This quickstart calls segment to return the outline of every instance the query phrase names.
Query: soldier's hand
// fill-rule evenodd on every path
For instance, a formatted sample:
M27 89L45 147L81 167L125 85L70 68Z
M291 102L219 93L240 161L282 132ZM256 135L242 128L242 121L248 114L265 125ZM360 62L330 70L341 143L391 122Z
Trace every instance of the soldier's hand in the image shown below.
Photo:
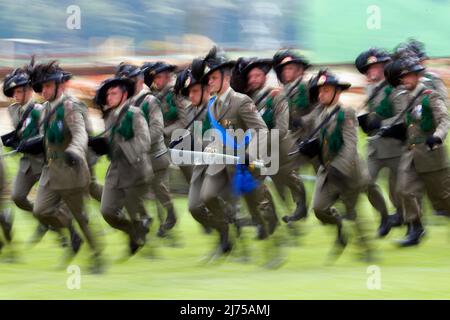
M434 146L440 144L442 144L442 140L438 137L432 135L432 136L427 137L426 142L430 149L433 149Z
M67 149L64 153L65 158L65 162L70 166L76 166L80 163L80 159L77 155L70 151L67 151Z

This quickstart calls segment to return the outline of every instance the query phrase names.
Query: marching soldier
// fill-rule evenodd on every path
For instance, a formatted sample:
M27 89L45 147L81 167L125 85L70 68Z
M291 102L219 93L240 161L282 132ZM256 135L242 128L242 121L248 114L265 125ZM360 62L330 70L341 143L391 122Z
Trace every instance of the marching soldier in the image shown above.
M278 79L283 85L284 94L288 102L289 118L289 132L285 142L288 152L293 148L295 143L305 138L311 129L306 125L311 122L306 119L311 116L311 112L315 109L315 103L312 103L309 96L308 84L304 79L304 73L311 65L304 57L290 50L280 50L273 56L273 68L275 71ZM299 167L307 162L311 164L316 172L319 165L318 158L308 158L300 155L289 160L285 160L293 170L298 171ZM306 202L302 200L293 215L283 217L283 221L287 223L305 218L307 213ZM283 157L287 157L286 152L283 152ZM288 147L290 142L290 149Z
M200 193L201 200L211 212L218 214L221 220L225 222L225 208L219 195L229 184L233 184L235 195L243 194L253 220L259 228L258 233L259 239L265 239L274 232L278 222L271 199L267 195L267 190L264 184L256 181L248 172L248 164L252 161L251 154L246 156L245 165L231 166L224 163L208 165ZM267 127L262 118L257 112L256 107L249 97L236 92L230 87L231 69L236 62L227 60L224 56L219 54L215 46L205 58L205 66L203 78L208 81L211 91L217 95L208 108L208 117L212 128L221 134L227 129L241 129L245 131L249 129L260 130L259 135L263 137L262 141L251 140L247 150L251 150L252 143L265 144L264 133L267 133ZM215 140L205 148L205 152L225 154L227 148L237 149L246 147L246 139L237 145L234 139L229 139L222 134L220 141ZM228 225L224 222L221 234L222 252L228 252L231 248L231 244L228 239Z
M234 89L239 92L249 95L255 103L258 111L267 126L269 130L275 129L279 131L280 165L279 171L276 175L270 176L275 186L282 199L286 200L285 190L286 186L290 191L293 199L297 206L295 211L292 216L296 217L300 216L305 217L307 212L305 188L303 182L300 178L292 163L294 158L288 156L289 150L292 146L291 138L288 134L289 118L289 112L288 103L284 95L278 89L267 86L267 73L272 69L272 60L253 58L247 59L239 58L236 66L233 70L232 84Z
M111 226L124 232L129 236L129 244L130 254L134 254L141 247L145 244L145 237L148 229L140 213L143 207L144 197L148 189L148 184L153 175L148 154L151 143L147 122L139 109L133 106L128 98L133 96L135 83L126 78L112 77L103 82L97 92L95 101L98 106L107 106L110 110L105 119L106 135L109 141L110 149L109 155L111 162L108 168L102 195L101 208L102 215ZM127 210L129 218L125 216L122 209L124 206Z
M426 69L426 62L429 58L426 53L423 43L413 39L410 39L408 42L399 44L394 52L397 56L414 54L419 60L421 65ZM421 80L426 86L435 91L447 102L448 96L448 92L444 82L439 75L430 71L425 69L425 71L423 72Z
M90 182L90 178L86 155L88 138L82 113L82 107L65 92L65 85L72 75L60 68L55 60L47 64L40 64L34 67L31 78L34 91L41 94L46 101L44 105L45 112L43 121L44 145L46 158L39 182L33 212L40 222L57 230L66 228L70 230L73 253L77 253L83 240L77 234L72 224L72 216L76 219L93 252L91 268L93 272L101 272L102 268L100 257L100 250L88 225L88 218L84 212L84 196ZM63 200L70 213L64 210L55 213L55 207Z
M19 145L21 141L38 135L42 110L42 105L35 103L29 77L29 68L33 66L34 62L33 59L29 67L21 68L16 69L5 77L3 88L3 92L6 97L14 98L15 102L8 107L8 112L11 118L15 130L9 134L1 137L5 139L5 145L15 149ZM33 209L33 203L27 198L33 186L39 179L44 162L43 153L37 155L25 154L21 157L19 164L19 169L14 180L11 197L15 204L21 209L32 213ZM32 242L38 241L48 230L47 226L40 224L37 228Z
M398 176L398 191L402 198L404 209L404 219L408 226L407 236L399 242L400 246L405 247L419 244L421 239L425 233L421 220L421 204L424 191L433 198L438 207L450 212L450 174L446 148L444 142L450 127L450 122L447 107L442 96L432 89L427 88L421 80L425 69L415 55L405 55L392 63L397 72L392 72L393 85L400 83L408 92L408 104L401 115L407 127L406 135L407 149L402 155L400 162ZM389 134L393 126L384 128L383 134Z
M174 88L175 92L189 98L192 105L192 118L187 127L188 133L181 137L184 143L185 138L193 148L192 151L197 150L197 145L201 152L204 148L203 136L211 127L207 115L208 103L211 97L210 92L210 88L206 82L201 80L204 72L204 61L201 59L194 59L190 69L185 69L178 74ZM193 166L192 178L189 183L188 206L193 218L200 223L205 230L216 230L220 233L223 228L224 221L220 211L218 213L209 211L201 198L201 192L205 177L207 167L206 163ZM174 148L176 144L172 141ZM223 190L223 195L227 192Z
M426 68L426 61L429 59L425 51L424 44L416 40L411 39L408 42L398 45L395 51L395 54L397 57L414 55L418 58L421 65ZM448 107L448 92L445 84L438 74L432 72L426 69L422 72L421 82L427 87L435 91L443 98L445 103L446 103ZM439 206L439 202L432 193L429 198L435 210L434 214L444 216L450 216L450 213L445 210Z
M376 134L380 128L390 122L401 110L395 109L403 105L395 101L403 96L388 83L384 76L384 67L391 59L389 53L377 48L372 48L361 53L355 61L356 67L361 74L365 75L369 85L367 89L368 98L365 104L363 114L358 117L362 129L368 136L367 141L368 163L369 174L370 178L367 192L369 200L381 215L381 222L378 229L378 236L382 237L388 234L391 228L391 221L396 220L402 215L401 202L396 192L397 172L399 162L403 148L403 144L401 140L390 137L380 137ZM389 220L388 210L381 189L376 183L377 178L379 173L382 168L389 168L389 196L396 209L396 214ZM394 225L399 224L396 221Z
M135 94L131 99L131 104L142 111L148 125L152 144L149 151L149 155L154 176L149 183L152 190L158 202L157 207L161 215L163 210L160 206L166 209L167 213L165 220L161 219L161 225L156 235L164 237L165 231L172 229L176 222L176 215L170 193L169 178L169 170L170 160L164 140L164 122L162 114L160 101L144 86L144 75L150 64L146 63L140 68L130 64L121 63L117 69L116 76L126 77L135 83Z
M144 79L145 83L150 89L152 94L160 101L164 122L164 134L166 145L168 145L172 137L172 134L175 129L181 129L185 128L189 121L189 113L190 104L188 100L182 96L176 94L171 83L173 73L176 69L176 66L168 64L164 62L159 61L150 64L146 64L144 68ZM181 166L180 168L185 178L189 182L192 174L192 166Z
M337 252L341 252L347 244L347 234L343 227L343 217L336 209L332 207L337 200L342 200L345 207L346 213L356 217L356 206L359 195L367 186L367 177L357 151L357 121L354 109L343 108L339 100L342 91L346 90L352 85L341 81L333 74L326 70L321 70L311 81L309 89L310 96L314 99L318 99L321 108L318 117L313 118L313 133L317 131L318 136L317 140L311 140L307 143L300 145L300 152L310 156L318 152L321 163L317 173L313 204L313 208L316 216L322 223L337 226L337 235L335 246ZM310 151L315 148L315 152Z

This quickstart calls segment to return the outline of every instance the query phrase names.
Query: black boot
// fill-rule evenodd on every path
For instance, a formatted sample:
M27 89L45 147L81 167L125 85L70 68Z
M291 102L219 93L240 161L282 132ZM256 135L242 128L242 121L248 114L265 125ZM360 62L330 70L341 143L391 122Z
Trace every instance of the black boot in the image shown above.
M395 214L389 216L389 219L391 227L398 227L403 225L404 221L402 213L398 210L397 211Z
M378 229L378 235L379 237L383 237L387 235L390 231L391 230L391 226L390 221L388 216L384 216L386 217L382 217L380 225Z
M0 214L0 224L4 234L5 238L8 242L11 242L12 238L12 232L13 216L11 212L11 210L6 210Z
M232 245L229 239L229 230L228 225L222 229L219 233L220 237L220 247L223 254L227 254L231 251L232 247Z
M170 207L167 211L167 215L166 220L164 224L164 228L165 230L169 230L173 228L175 225L177 220L176 217L175 212L173 207Z
M285 223L288 223L292 221L297 221L306 218L308 210L307 211L306 203L302 201L299 201L293 214L289 216L283 216L282 219Z
M72 226L69 228L70 234L71 248L73 252L73 254L77 254L83 242L83 240L77 232L73 226Z
M401 247L407 247L417 245L420 243L421 238L425 235L425 231L422 225L420 220L418 219L410 224L408 230L408 231L404 239L398 241L398 245Z
M344 248L347 246L348 240L348 236L343 227L343 223L341 220L340 222L337 226L337 233L336 244Z

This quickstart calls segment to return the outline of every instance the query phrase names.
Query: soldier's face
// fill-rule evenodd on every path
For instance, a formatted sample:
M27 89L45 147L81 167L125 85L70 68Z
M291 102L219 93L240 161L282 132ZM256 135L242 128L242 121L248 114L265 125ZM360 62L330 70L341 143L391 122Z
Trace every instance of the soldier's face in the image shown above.
M201 86L200 84L196 84L192 86L191 87L189 90L189 100L191 101L192 105L197 106L199 105L202 99L202 91Z
M159 73L156 75L155 76L153 81L153 85L157 88L155 89L161 90L165 88L171 80L170 73L166 71L164 72Z
M32 95L32 91L30 87L18 87L14 89L13 93L13 97L15 101L19 104L23 105L25 103L30 99Z
M319 102L323 105L332 105L338 101L340 96L340 90L337 88L331 85L326 85L319 87L319 93L318 98Z
M377 64L370 65L367 70L366 75L368 82L373 83L379 82L380 80L384 79L384 64L380 63L375 63Z
M64 84L59 84L58 89L55 96L55 93L56 85L55 81L49 81L42 84L42 90L41 94L43 98L47 101L50 101L59 97L64 89Z
M408 73L401 78L401 82L407 90L412 90L416 87L420 80L420 74L418 73Z
M290 63L283 67L282 74L282 78L284 83L288 83L293 81L303 75L304 71L304 69L299 65L294 63Z
M224 72L223 81L222 83L222 74L220 70L216 70L209 75L208 80L208 84L212 93L219 93L220 88L223 91L227 89L228 88L227 84L228 84L230 80L230 76Z
M121 88L119 87L111 87L113 88L108 89L106 99L107 105L111 108L115 108L121 105L123 101L127 98L127 92L123 92Z
M266 81L266 74L261 69L257 68L253 68L248 74L248 87L249 91L254 91L259 89L263 87Z

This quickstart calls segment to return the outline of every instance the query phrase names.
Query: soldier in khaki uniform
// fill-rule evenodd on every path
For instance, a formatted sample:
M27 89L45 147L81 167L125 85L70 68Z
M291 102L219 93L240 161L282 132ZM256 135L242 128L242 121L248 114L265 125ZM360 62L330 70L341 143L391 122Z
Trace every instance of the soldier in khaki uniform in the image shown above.
M271 177L278 192L283 200L286 200L286 186L290 191L293 199L297 206L295 211L292 216L306 216L306 195L304 185L296 169L291 169L296 166L294 165L295 157L289 157L287 154L292 146L292 138L288 135L289 119L289 111L288 102L283 92L276 88L267 86L267 73L272 69L272 59L244 58L239 58L236 66L233 70L232 83L233 88L237 91L249 95L255 103L258 111L265 122L269 130L279 130L279 149L280 167L277 174ZM287 215L284 219L291 219Z
M312 102L309 96L309 86L304 77L304 73L311 65L304 57L291 50L280 50L273 56L273 68L275 71L278 79L283 85L284 95L288 101L289 119L288 135L286 136L284 144L289 152L284 151L280 154L284 158L288 158L281 161L286 163L286 169L290 168L296 171L303 165L307 163L313 166L316 172L319 166L318 157L310 158L299 154L296 156L288 156L288 153L292 151L296 148L296 143L307 137L312 128L307 126L311 123L308 119L315 108L316 102ZM307 213L306 201L303 202L292 215L283 217L283 221L287 223L305 218Z
M378 236L382 237L388 234L391 228L391 221L388 215L388 210L381 189L376 183L379 172L383 168L389 168L389 196L396 209L396 215L402 215L401 202L396 192L397 173L400 157L403 151L403 141L390 137L381 137L376 134L382 126L386 126L401 111L402 103L397 102L403 95L388 83L384 76L384 65L391 60L390 56L386 51L376 48L372 48L361 53L355 61L356 67L360 73L365 75L368 82L367 92L368 98L362 113L358 118L362 129L368 136L367 140L368 166L370 178L368 189L368 196L369 200L373 206L380 213L381 221L378 230Z
M205 67L203 59L196 58L192 61L191 69L185 69L178 74L174 89L177 93L189 98L192 105L192 118L186 133L180 143L188 144L189 147L194 146L193 151L202 151L206 145L202 136L210 129L210 125L207 115L207 108L210 97L210 88L206 82L201 80L203 76ZM192 177L189 183L188 207L194 219L200 223L205 230L215 229L220 233L223 228L224 222L219 213L210 212L201 198L201 190L204 182L207 165L201 163L193 166L193 170ZM172 142L173 148L177 146Z
M415 55L401 57L394 62L398 67L397 79L408 92L408 104L413 103L406 111L405 120L407 127L407 149L403 154L400 160L398 182L398 191L402 197L405 221L408 225L408 231L406 237L398 243L401 247L417 245L425 232L421 222L421 203L424 191L433 198L438 207L450 212L450 174L447 153L444 142L450 127L450 120L444 100L436 91L427 88L420 80L425 69Z
M49 226L56 230L63 228L69 228L72 239L72 249L74 253L78 252L82 240L76 234L72 224L72 216L76 219L85 237L94 253L92 263L92 272L101 272L100 250L88 225L88 219L84 212L84 197L90 181L90 176L86 156L88 138L81 108L70 96L65 93L65 83L72 76L60 68L55 60L47 64L40 64L34 67L31 78L34 91L41 94L46 101L44 105L45 111L43 123L44 145L46 157L44 166L40 178L33 210L33 214L38 218L41 223ZM55 213L55 208L62 200L67 206L71 214L64 210Z
M246 150L252 150L256 143L267 144L263 133L267 133L267 127L262 118L257 112L256 106L248 96L235 92L230 86L231 71L234 61L229 61L223 56L217 52L217 48L213 48L205 58L205 69L203 77L207 80L212 92L217 94L208 111L209 121L214 121L224 129L241 129L245 131L249 129L259 130L262 135L262 140L251 139L250 144ZM210 211L218 215L218 219L226 221L225 207L219 194L235 181L238 168L234 165L229 165L222 163L208 165L200 193L201 200ZM262 182L253 185L246 190L235 190L238 194L242 191L253 220L258 227L258 239L265 239L274 232L278 222L272 200L268 195L267 187ZM234 148L231 139L216 139L205 148L205 152L209 152L226 154L228 146ZM225 222L221 231L221 241L223 252L228 252L231 247L228 238L228 226ZM245 162L250 164L252 154L250 153ZM242 148L246 145L241 143ZM234 186L238 188L242 186Z
M148 124L152 143L149 154L152 164L154 176L150 181L150 186L158 202L157 204L158 214L161 220L159 229L157 233L158 236L164 236L166 231L172 229L176 222L176 217L170 193L169 176L169 170L170 160L164 140L164 122L160 102L144 85L144 75L148 67L153 64L146 63L140 68L133 65L123 63L119 65L116 75L128 78L135 83L135 94L131 99L132 105L141 109ZM163 217L163 210L161 206L166 209L167 213L166 218Z
M132 106L128 97L134 94L134 82L126 78L113 77L106 80L102 83L96 94L96 104L100 106L107 106L110 110L105 119L106 134L109 140L110 149L109 156L111 162L108 168L102 195L101 208L102 215L111 226L124 232L129 236L129 245L130 253L133 254L145 244L145 237L148 229L140 213L144 205L144 196L148 189L148 184L153 175L150 160L148 153L151 145L151 140L147 123L139 108ZM123 206L127 209L129 219L123 214Z
M189 122L190 108L190 102L184 97L175 93L171 83L172 77L172 73L176 70L176 66L168 64L164 62L159 61L149 64L145 64L144 77L145 84L150 88L152 94L160 101L164 122L164 136L166 145L169 145L174 129L184 129ZM192 174L192 166L181 166L180 168L185 178L189 182Z
M423 43L416 40L410 39L408 42L398 45L395 51L395 55L399 57L404 56L412 55L416 56L419 60L421 65L426 69L426 62L428 59ZM441 77L437 74L425 69L422 74L421 81L426 87L431 89L437 92L443 99L447 106L447 108L449 103L447 87ZM429 195L430 200L435 210L434 214L439 215L446 216L450 216L450 213L443 208L439 206L439 201L433 195Z
M39 128L42 110L42 105L35 103L29 77L28 67L15 69L12 73L6 76L3 86L3 92L5 96L16 99L14 103L7 107L13 125L15 129L12 136L8 134L4 136L6 146L13 148L17 148L21 141L35 136L39 134ZM19 169L14 180L11 197L15 204L21 209L32 213L33 207L33 203L27 198L32 188L39 179L42 169L44 161L43 154L34 155L30 154L23 154L19 163ZM33 240L36 241L42 237L48 229L47 226L40 224L36 230Z
M326 70L321 70L311 82L310 95L317 98L321 108L318 116L312 119L314 128L322 125L318 133L318 151L321 164L318 170L313 203L313 208L316 216L322 223L336 225L337 231L336 248L340 251L347 245L347 235L343 227L343 216L332 206L338 200L342 200L347 213L356 217L355 207L360 193L367 187L367 173L357 151L357 121L354 109L342 108L339 98L342 91L350 87L349 83L342 82L333 74ZM300 153L309 154L306 150L309 144L300 147Z

